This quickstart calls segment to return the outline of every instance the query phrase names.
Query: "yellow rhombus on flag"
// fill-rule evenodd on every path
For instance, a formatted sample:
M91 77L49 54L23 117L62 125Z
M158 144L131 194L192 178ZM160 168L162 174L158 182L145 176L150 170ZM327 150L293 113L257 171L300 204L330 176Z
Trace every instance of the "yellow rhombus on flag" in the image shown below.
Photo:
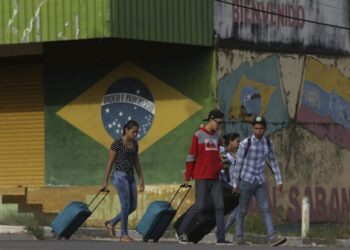
M251 87L256 88L259 92L261 96L262 102L261 113L258 115L262 115L264 114L266 110L273 93L275 92L276 88L276 87L264 84L248 78L244 75L243 75L231 100L231 106L229 114L231 118L235 119L239 119L241 116L241 109L240 96L242 92L242 90L246 87Z
M101 113L101 101L107 90L113 82L119 79L127 77L133 77L138 79L144 83L149 89L154 97L155 111L154 119L151 127L147 134L139 143L139 153L146 149L201 109L202 107L170 86L131 62L125 62L104 77L67 105L58 111L57 115L77 128L81 131L95 140L108 149L113 141L113 139L104 128Z

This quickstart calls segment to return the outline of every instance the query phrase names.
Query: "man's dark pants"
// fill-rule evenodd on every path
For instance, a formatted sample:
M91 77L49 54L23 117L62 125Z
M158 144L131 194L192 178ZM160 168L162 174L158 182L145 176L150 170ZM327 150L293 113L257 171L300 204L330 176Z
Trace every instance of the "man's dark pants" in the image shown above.
M186 234L186 230L193 219L196 215L204 210L208 207L208 198L212 198L215 208L215 212L217 232L216 231L217 240L221 240L225 238L224 219L224 208L223 193L221 184L219 180L199 179L195 181L195 204L188 212L182 222L180 227L178 231L179 234L184 233Z

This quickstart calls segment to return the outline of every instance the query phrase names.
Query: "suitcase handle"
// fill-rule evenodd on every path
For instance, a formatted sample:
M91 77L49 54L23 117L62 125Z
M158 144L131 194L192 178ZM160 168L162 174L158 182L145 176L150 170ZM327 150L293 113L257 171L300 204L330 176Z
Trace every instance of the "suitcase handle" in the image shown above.
M101 190L103 189L99 190L97 194L95 196L91 201L88 206L90 209L90 207L92 204L94 202L101 192L104 192L105 193L103 197L98 203L92 210L90 210L92 214L101 203L109 193L110 191L106 189L107 190Z
M180 203L176 209L176 212L182 204L188 194L192 187L191 185L185 185L184 184L180 185L180 186L174 195L172 199L169 204L169 208L170 207L172 203L178 194L181 188L187 188L187 190Z

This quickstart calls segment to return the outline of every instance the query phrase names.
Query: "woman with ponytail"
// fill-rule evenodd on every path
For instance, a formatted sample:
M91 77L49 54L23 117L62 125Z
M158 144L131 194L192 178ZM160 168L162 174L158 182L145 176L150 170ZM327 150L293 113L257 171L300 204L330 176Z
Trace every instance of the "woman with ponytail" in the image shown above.
M113 183L118 193L121 205L121 212L110 220L105 222L105 225L111 238L115 238L115 227L117 223L121 221L121 234L120 241L125 242L135 241L128 235L128 217L132 212L136 210L137 204L137 189L134 174L134 169L135 169L140 181L140 192L144 192L144 179L138 155L138 144L136 140L139 128L138 122L131 120L123 126L123 136L113 142L110 148L108 164L104 176L104 183L102 189L106 190L108 186L108 181L113 168L114 168L113 179Z

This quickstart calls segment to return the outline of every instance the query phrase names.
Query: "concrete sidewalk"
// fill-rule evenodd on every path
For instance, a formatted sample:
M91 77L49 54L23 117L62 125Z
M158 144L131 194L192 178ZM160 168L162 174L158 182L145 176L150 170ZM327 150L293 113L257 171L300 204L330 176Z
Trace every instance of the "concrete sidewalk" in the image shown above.
M0 225L0 240L36 240L36 237L30 234L26 231L24 226L16 226L4 225Z
M350 247L350 239L337 239L331 242L326 239L316 239L296 237L287 237L287 243L284 245L290 246L294 246L298 247L302 246L315 247L325 247L329 245L333 245L339 247ZM27 232L24 226L14 226L0 225L0 240L38 240L33 234ZM109 238L104 228L83 228L78 229L76 233L72 237L72 239L86 240L114 240ZM266 238L263 236L252 234L246 234L247 241L252 242L252 245L264 244ZM166 231L162 238L159 240L164 241L177 241L175 237L174 231ZM43 236L45 240L55 239L50 227L42 227L43 232ZM201 243L211 244L215 242L216 238L214 233L210 233L202 239ZM134 230L129 230L129 235L133 238L138 241L142 241L142 237ZM227 238L228 240L232 240L232 235L228 235ZM120 235L120 231L117 229L117 236Z

